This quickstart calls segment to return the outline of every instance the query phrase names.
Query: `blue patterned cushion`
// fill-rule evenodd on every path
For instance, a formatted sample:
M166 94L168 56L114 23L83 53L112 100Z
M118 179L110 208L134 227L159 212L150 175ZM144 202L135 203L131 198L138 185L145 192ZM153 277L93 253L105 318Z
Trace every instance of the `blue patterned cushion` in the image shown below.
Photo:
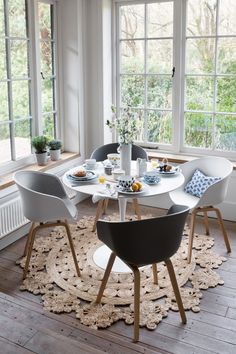
M216 177L208 176L204 175L201 171L197 169L194 173L191 179L187 184L184 189L185 191L186 192L192 195L200 198L203 195L207 188L221 179L220 177Z

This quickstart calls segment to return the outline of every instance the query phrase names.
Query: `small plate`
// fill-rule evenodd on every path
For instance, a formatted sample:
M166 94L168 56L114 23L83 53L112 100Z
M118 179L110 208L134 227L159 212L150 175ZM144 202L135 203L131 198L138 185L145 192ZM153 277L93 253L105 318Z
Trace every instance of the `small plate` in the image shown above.
M142 188L142 189L136 192L135 192L131 190L125 190L122 188L118 186L115 187L115 188L119 193L133 195L140 194L146 191L146 189L144 185Z
M158 171L159 174L165 176L169 176L174 175L180 172L181 171L179 167L175 167L175 168L169 171Z
M158 181L154 182L148 182L143 179L145 178L142 178L142 182L148 185L158 185L156 184L160 183L161 179L159 177Z
M76 176L72 173L69 173L67 176L67 178L71 179L71 180L79 182L92 180L93 179L97 177L97 174L94 172L90 170L87 170L86 172L86 176L80 176L82 177Z

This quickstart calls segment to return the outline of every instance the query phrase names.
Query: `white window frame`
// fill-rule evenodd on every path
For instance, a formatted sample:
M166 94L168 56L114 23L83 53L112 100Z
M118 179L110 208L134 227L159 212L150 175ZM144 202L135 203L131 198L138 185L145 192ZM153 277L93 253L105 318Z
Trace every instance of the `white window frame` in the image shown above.
M173 0L174 8L173 47L173 67L175 67L175 74L173 82L172 97L172 103L173 120L172 124L173 130L173 144L169 146L157 143L152 143L136 142L148 148L155 149L155 147L160 151L172 152L177 154L206 155L204 154L212 155L225 156L232 159L236 159L236 152L214 150L191 147L184 146L184 133L185 93L185 65L186 43L186 24L187 0ZM168 1L169 0L113 0L113 40L114 44L113 51L113 86L114 90L113 99L117 106L119 112L119 104L120 100L118 87L120 87L119 70L120 64L119 59L119 7L123 5L128 5L143 4Z
M40 56L39 49L39 45L40 41L38 33L37 4L39 2L49 4L54 6L53 11L54 39L56 47L54 62L55 62L55 78L56 76L55 94L56 118L55 124L56 138L60 139L62 138L61 129L60 114L58 102L59 90L60 89L58 80L59 76L58 57L58 42L57 29L58 25L57 12L57 0L27 0L27 12L28 16L27 20L28 30L28 35L27 39L29 44L29 66L30 70L29 80L32 88L30 92L30 100L32 131L32 136L38 135L42 135L42 122L41 118L42 112L40 92L41 92ZM1 174L9 173L26 165L34 163L35 159L33 152L30 155L17 160L13 160L0 164Z

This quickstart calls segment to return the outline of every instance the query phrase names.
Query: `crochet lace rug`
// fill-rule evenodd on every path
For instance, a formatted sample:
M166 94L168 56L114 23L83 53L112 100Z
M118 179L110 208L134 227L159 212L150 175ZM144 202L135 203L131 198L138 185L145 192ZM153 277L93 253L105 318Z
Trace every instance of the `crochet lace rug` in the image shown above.
M103 304L98 305L94 303L105 271L94 263L93 254L102 244L97 237L96 232L92 232L93 217L84 217L76 224L70 225L80 269L82 274L79 278L75 273L75 269L64 227L58 227L48 236L37 236L30 264L30 271L23 283L20 290L26 290L36 295L41 294L44 308L55 313L70 312L75 311L77 318L84 324L93 328L104 328L119 320L123 320L128 324L132 324L134 319L133 306L133 276L131 272L124 273L112 272L102 299ZM201 291L224 283L220 276L213 270L219 267L226 258L222 257L211 250L214 244L214 239L209 236L196 234L194 240L194 250L191 264L187 263L188 228L186 226L181 245L178 251L172 259L180 290L185 310L200 311L200 300L202 296ZM141 276L140 326L145 326L149 329L155 329L162 318L167 316L168 310L178 311L167 270L164 264L158 262L158 285L153 284L153 275L151 266L144 267L140 270ZM23 268L25 263L25 257L16 262ZM116 220L118 216L113 214L109 219Z

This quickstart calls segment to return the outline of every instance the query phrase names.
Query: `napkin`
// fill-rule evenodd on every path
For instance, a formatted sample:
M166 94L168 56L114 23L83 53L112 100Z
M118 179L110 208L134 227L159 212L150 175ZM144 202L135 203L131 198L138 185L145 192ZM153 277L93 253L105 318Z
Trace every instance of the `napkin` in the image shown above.
M116 199L118 194L116 190L110 184L106 184L103 189L99 190L95 193L93 194L92 199L93 203L97 203L99 200L104 199L108 197L108 198L112 198Z

